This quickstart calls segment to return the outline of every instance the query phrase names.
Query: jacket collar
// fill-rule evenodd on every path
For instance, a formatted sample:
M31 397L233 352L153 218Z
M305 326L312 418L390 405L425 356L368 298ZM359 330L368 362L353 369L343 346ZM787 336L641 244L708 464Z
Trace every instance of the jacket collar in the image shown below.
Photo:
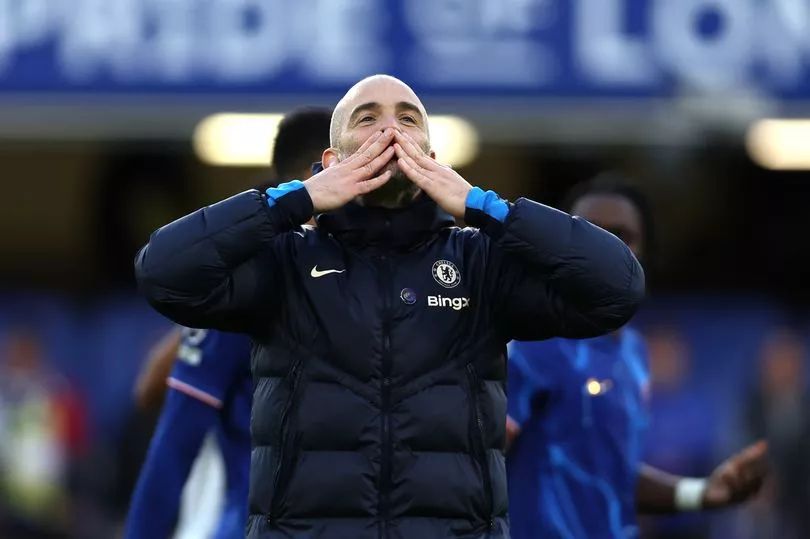
M338 210L319 215L317 221L319 227L337 237L340 241L361 246L388 248L399 250L408 250L419 245L443 228L452 226L456 223L451 216L442 210L426 195L422 192L413 203L403 208L391 209L376 207L364 207L352 201Z

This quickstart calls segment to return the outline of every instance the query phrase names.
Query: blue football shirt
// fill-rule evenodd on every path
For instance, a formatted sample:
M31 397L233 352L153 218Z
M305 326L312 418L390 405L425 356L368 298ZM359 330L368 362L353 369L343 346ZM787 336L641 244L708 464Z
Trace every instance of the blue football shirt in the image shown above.
M225 496L223 512L214 538L223 539L243 537L247 518L247 503L249 483L250 453L250 420L252 396L252 383L250 369L251 342L247 336L210 330L186 329L176 362L168 382L171 388L193 397L219 410L219 420L213 428L225 465Z
M508 420L521 429L507 456L512 539L559 538L631 538L637 536L635 492L642 451L642 439L648 423L647 404L649 388L649 375L646 349L640 334L627 327L618 333L587 340L555 339L537 342L512 342L509 347Z

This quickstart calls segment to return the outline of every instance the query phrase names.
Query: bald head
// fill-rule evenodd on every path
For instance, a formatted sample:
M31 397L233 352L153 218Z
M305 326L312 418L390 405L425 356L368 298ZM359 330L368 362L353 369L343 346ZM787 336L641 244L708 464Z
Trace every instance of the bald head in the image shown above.
M429 136L426 111L421 101L412 89L402 81L389 75L379 74L363 79L350 88L336 106L333 113L330 126L330 144L333 148L344 151L345 147L343 136L349 125L351 120L358 120L357 115L363 112L368 112L375 108L381 109L388 105L398 106L403 113L409 111L416 114L421 118L415 118L423 129L425 135L425 139L429 141Z

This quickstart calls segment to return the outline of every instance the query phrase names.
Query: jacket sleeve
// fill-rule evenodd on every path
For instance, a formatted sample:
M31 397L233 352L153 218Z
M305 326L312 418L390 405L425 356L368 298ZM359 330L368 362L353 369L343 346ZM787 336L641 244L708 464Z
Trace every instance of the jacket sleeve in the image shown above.
M256 190L247 191L188 215L157 230L135 258L135 273L139 289L153 307L171 320L188 327L209 328L250 333L261 323L265 324L281 300L283 266L290 250L285 248L285 238L290 244L288 231L309 219L313 210L311 200L302 182L293 181L262 193Z
M473 188L468 197L465 221L479 228L490 238L486 274L494 316L504 336L509 339L536 340L553 337L584 338L604 334L619 328L634 314L644 295L644 276L642 268L627 246L615 236L584 220L524 198L512 204L499 198L495 192Z

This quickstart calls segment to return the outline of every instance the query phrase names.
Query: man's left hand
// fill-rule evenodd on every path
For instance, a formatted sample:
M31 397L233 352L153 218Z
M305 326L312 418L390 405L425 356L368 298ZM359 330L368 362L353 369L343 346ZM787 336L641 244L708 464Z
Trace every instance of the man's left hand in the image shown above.
M725 461L715 469L709 478L704 495L703 508L718 508L741 503L751 498L760 490L768 472L767 462L768 450L767 442L760 440Z
M443 209L456 218L463 218L466 210L466 199L472 187L468 182L450 167L439 163L420 148L409 135L398 131L395 136L395 142L394 146L398 160L398 164L403 173L415 184L429 196Z

